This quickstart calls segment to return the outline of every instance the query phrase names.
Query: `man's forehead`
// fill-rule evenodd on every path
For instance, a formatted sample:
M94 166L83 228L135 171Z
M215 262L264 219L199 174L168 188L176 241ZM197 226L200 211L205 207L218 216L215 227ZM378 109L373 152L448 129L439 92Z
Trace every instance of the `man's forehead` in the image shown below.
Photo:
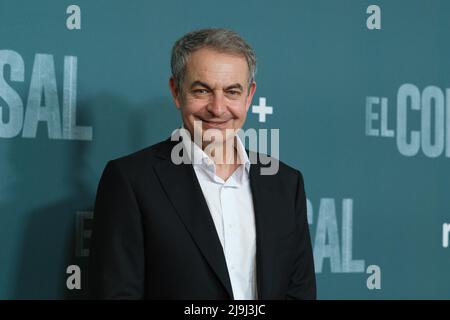
M248 67L245 58L234 55L229 55L225 56L218 52L216 57L210 55L207 57L203 56L189 57L194 59L188 59L186 66L186 75L185 79L189 81L189 85L193 84L194 82L199 84L203 83L212 86L216 83L219 83L224 86L230 86L237 83L244 86L248 79Z
M202 60L209 57L210 58L214 60L221 58L232 59L238 61L246 62L246 59L244 55L235 52L229 51L218 50L210 47L204 47L191 52L187 59L187 61L197 58L199 58Z

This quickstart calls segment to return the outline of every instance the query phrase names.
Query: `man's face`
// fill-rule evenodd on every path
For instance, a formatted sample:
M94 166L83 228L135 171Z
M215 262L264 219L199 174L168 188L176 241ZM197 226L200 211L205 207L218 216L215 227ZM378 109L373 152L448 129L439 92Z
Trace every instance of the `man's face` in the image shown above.
M256 88L256 83L248 84L249 72L246 59L240 56L219 52L209 48L202 48L191 54L187 61L185 77L182 86L181 94L172 78L170 82L170 87L177 107L181 112L184 126L194 136L194 121L202 121L202 132L197 132L205 139L204 134L207 129L220 129L222 142L232 137L234 132L242 127L245 121L247 112Z

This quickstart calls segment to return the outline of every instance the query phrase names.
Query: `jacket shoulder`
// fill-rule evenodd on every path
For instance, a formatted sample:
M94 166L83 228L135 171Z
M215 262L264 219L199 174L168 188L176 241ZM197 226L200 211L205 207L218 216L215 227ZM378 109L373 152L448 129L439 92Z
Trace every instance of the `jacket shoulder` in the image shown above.
M150 170L155 162L158 161L160 153L169 147L171 143L170 139L166 139L168 140L163 141L126 155L110 160L107 162L106 166L113 166L124 174L128 176L138 176L142 174L144 170Z
M276 176L284 178L286 177L291 177L296 178L300 175L302 179L302 174L300 170L295 168L276 158L266 154L249 151L249 156L252 163L257 163L257 166L261 168L270 168L271 166L274 168L274 172L270 172L273 174L267 174L267 176ZM252 157L258 160L256 161L252 161Z
M252 164L256 162L256 165L253 165L251 170L254 170L253 176L259 176L258 180L265 183L275 189L280 188L284 190L286 188L290 189L294 188L295 189L299 183L303 185L303 175L301 171L272 156L260 153L250 152L249 154L250 160ZM253 161L251 160L253 155Z

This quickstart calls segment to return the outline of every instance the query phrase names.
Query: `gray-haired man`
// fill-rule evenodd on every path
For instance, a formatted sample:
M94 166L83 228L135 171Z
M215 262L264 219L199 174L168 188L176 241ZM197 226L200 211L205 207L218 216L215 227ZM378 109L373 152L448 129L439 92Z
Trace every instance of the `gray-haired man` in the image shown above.
M261 175L262 163L267 163L268 156L257 154L256 161L250 161L249 155L236 133L243 125L255 91L256 57L251 47L235 32L225 29L204 29L188 33L176 42L172 50L170 87L176 106L180 110L183 126L173 133L181 142L167 140L127 156L108 162L99 184L96 199L89 276L93 298L205 299L315 299L316 289L313 258L306 214L306 200L301 172L279 162L277 173L270 175ZM178 162L180 156L186 161Z

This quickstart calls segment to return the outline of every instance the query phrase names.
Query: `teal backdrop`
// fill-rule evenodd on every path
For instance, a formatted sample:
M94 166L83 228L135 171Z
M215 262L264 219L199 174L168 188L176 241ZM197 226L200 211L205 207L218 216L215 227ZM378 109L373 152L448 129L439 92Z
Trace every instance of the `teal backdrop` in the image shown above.
M263 123L250 109L245 129L279 129L279 158L304 173L308 203L308 215L314 252L319 299L450 299L450 249L447 244L450 226L450 2L446 0L371 1L361 0L244 1L168 0L164 1L0 0L0 299L70 299L86 297L88 269L87 264L93 209L98 181L107 161L138 150L167 138L181 123L168 89L170 50L175 40L194 28L225 27L237 31L254 47L258 58L257 89L251 106L259 105L262 97L273 110ZM72 274L67 267L78 265L81 271L81 289L68 290L66 281Z

